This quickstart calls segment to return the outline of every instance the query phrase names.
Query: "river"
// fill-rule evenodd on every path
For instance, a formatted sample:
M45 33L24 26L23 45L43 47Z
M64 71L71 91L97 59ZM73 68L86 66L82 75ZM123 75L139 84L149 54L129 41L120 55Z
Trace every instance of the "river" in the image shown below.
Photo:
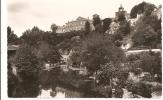
M41 75L40 75L42 80L43 79L40 85L41 85L41 88L38 96L36 97L41 98L88 98L92 97L94 98L98 97L101 98L101 97L105 98L105 96L104 96L99 93L89 90L89 89L89 84L84 85L87 86L85 89L81 88L77 88L69 84L65 84L65 82L59 82L60 79L57 79L57 75L58 75L57 71L53 70L49 71L42 71ZM132 93L125 89L122 90L124 91L123 98L133 98L133 97ZM137 95L137 98L144 98L144 97ZM156 96L152 95L152 98L160 97L158 96Z
M60 69L55 68L51 70L41 70L39 74L39 81L22 82L18 82L12 83L13 85L9 87L10 91L11 93L12 91L12 96L10 97L29 97L46 98L105 98L105 96L100 93L94 91L91 86L93 82L94 81L83 81L82 77L79 77L73 73L67 74L65 74L61 73ZM123 89L124 93L123 98L133 98L133 94L125 89ZM152 98L159 98L161 92L157 92L152 93ZM138 98L142 98L144 97L138 96ZM162 86L161 84L158 86ZM12 82L14 82L13 80Z
M96 92L89 90L88 84L87 83L87 87L86 89L82 88L78 88L74 86L71 84L67 84L67 83L63 81L59 81L63 79L58 79L58 75L59 75L58 71L55 69L53 70L48 70L50 71L45 70L41 71L40 76L40 86L39 86L40 88L39 95L36 97L41 98L78 98L95 97L102 97L104 96Z

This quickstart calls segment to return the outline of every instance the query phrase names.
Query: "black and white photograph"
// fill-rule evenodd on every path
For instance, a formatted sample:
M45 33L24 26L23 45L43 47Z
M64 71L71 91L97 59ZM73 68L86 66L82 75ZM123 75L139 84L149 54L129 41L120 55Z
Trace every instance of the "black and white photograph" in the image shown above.
M141 98L161 99L162 95L162 26L161 28L162 20L162 0L6 0L6 27L5 25L6 32L1 33L6 35L6 47L6 66L1 66L7 70L1 75L2 78L5 72L7 80L6 86L7 90L2 92L6 93L8 98L38 98L36 99L45 98L120 98L124 99L129 98ZM1 55L1 60L3 63L3 59Z

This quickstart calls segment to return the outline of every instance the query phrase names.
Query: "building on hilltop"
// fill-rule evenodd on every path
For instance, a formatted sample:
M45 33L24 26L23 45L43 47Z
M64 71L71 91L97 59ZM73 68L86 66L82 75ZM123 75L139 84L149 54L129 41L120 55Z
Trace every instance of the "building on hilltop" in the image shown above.
M119 26L119 21L118 21L121 16L125 16L124 17L127 21L131 18L129 16L131 15L126 12L128 11L125 11L123 7L122 8L122 4L119 8L118 12L115 12L115 18L112 18L112 21L110 25L110 29L105 32L105 33L110 34L114 34L118 29L120 25Z
M59 26L56 32L58 33L62 33L74 31L80 31L85 30L85 23L88 21L90 24L90 29L93 30L94 30L93 21L88 18L87 20L87 18L79 17L74 21L71 21L66 23L65 25L61 26Z

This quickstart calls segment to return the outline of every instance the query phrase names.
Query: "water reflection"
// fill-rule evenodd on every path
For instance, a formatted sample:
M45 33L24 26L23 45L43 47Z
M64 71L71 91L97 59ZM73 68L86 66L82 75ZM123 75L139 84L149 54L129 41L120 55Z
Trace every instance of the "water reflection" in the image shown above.
M52 98L50 97L59 98L65 98L66 96L65 97L65 92L57 91L51 90L53 89L46 90L42 89L41 91L40 89L40 93L38 97L39 98Z
M88 97L102 97L102 96L96 93L91 92L88 88L85 89L81 88L77 88L67 84L63 81L59 81L63 79L58 79L62 77L59 77L59 73L60 75L59 71L61 70L57 69L55 69L48 71L44 70L40 72L40 94L36 97L40 98L41 97L50 98L48 97L53 98L51 97L58 98L71 98Z
M82 97L82 93L76 91L72 91L61 87L56 87L56 90L51 90L53 89L46 90L42 89L40 95L39 94L38 98L47 98L51 97L58 98L71 98L78 97Z
M41 70L38 75L35 79L28 77L24 80L20 82L16 76L14 77L16 78L8 78L11 79L15 79L13 80L9 80L12 82L7 82L11 84L8 84L8 87L10 92L9 93L9 97L29 97L48 98L76 98L95 97L104 97L98 93L91 91L90 92L91 84L92 82L83 81L83 77L80 77L78 76L73 72L66 73L66 74L61 71L60 68L55 68L51 70ZM11 76L13 76L12 74Z
M58 86L62 84L58 83L59 79L58 78L59 72L60 70L56 68L54 69L49 71L43 70L41 71L39 77L40 75L40 94L38 96L39 98L42 97L48 98L49 97L61 98L70 97L81 97L81 94L83 94L74 90L67 89L60 86Z
M37 96L41 98L44 97L46 98L51 97L50 93L52 90L53 89L46 90L42 89L41 91L40 89L40 94L41 95Z

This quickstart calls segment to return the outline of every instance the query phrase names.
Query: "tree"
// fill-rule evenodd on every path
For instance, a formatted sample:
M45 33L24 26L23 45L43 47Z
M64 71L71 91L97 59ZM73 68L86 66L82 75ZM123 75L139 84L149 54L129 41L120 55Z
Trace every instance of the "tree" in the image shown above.
M56 46L59 42L60 44L61 39L60 41L59 35L58 37L57 34L54 34L50 32L45 32L43 36L42 35L43 39L42 41L46 41L50 46Z
M155 6L155 5L145 2L143 2L139 4L134 6L131 10L130 14L131 18L136 18L137 16L137 14L141 14L146 13L148 15L150 15L153 10L154 10Z
M18 81L17 77L13 74L11 62L10 64L9 61L7 67L9 68L7 69L8 75L7 73L8 77L8 95L9 97L13 97L14 95L14 91L17 89L15 88L18 82Z
M8 38L9 36L12 32L11 27L9 25L7 28L7 34Z
M31 30L26 30L20 38L22 43L25 43L29 45L34 47L38 47L38 45L42 38L41 39L42 35L43 37L44 31L40 30L38 27L34 26Z
M161 68L161 55L160 53L148 52L142 52L142 53L135 55L131 55L127 58L129 63L130 63L131 69L131 71L135 71L135 69L141 68L143 71L148 72L152 74L154 77L154 74L156 74L160 76L162 75Z
M115 66L110 62L100 68L100 73L98 75L98 79L100 80L99 84L108 85L108 84L111 85L111 79L114 77L116 77L115 74L118 69L115 67L117 66Z
M116 84L121 87L124 87L127 79L128 78L128 74L129 70L128 66L124 65L126 66L119 65L116 65L111 62L106 63L104 66L103 66L100 68L99 73L97 76L97 77L100 81L99 84L102 85L109 85L115 88L117 86L114 84L113 84L113 79L114 79L119 79L115 81L115 80L114 81L115 83L116 81Z
M115 42L115 44L122 44L120 42L124 39L122 38L130 34L130 29L131 31L129 23L126 21L121 21L119 24L119 26L117 30L116 30L112 36L113 38L113 42Z
M91 30L90 29L90 24L87 20L86 22L85 25L85 35L88 35Z
M160 35L161 26L160 28L161 23L160 22L155 15L145 15L145 14L141 17L140 17L138 21L137 22L137 23L131 33L132 33L132 38L134 47L135 46L142 46L140 45L150 47L157 48L160 43L161 45L160 40L161 33Z
M61 49L62 51L66 51L67 50L68 51L72 49L72 46L73 42L69 39L65 39L65 40L61 42L58 44L56 45L58 46L56 46L58 50Z
M136 18L138 13L138 6L136 5L131 9L130 16L132 18Z
M162 70L161 59L161 53L147 52L142 52L142 53L135 55L130 55L128 58L128 62L131 64L129 65L131 69L129 70L133 72L137 71L135 70L137 69L142 69L142 71L141 71L139 70L137 74L136 75L141 73L143 71L144 72L149 72L154 78L154 76L156 73L158 77L157 78L158 80L156 81L162 82L162 73L161 68ZM127 81L130 83L126 85L128 86L126 87L130 88L130 89L134 94L138 94L144 97L151 97L151 87L147 87L150 85L143 81L136 82L136 83L131 81Z
M56 33L56 31L58 27L56 24L52 24L51 27L52 32L55 33Z
M123 35L124 36L128 35L129 33L130 35L130 29L131 31L129 22L125 21L121 21L123 22L120 22L120 25L117 31L118 31L118 33Z
M17 68L17 72L19 73L17 73L20 77L22 80L22 82L18 82L17 86L18 86L16 90L16 94L15 97L36 97L38 95L39 89L38 91L39 82L38 77L39 71L42 65L40 63L37 58L32 52L32 50L30 46L26 44L22 44L16 53L15 61L15 65Z
M157 38L157 34L153 29L151 26L147 26L145 27L140 29L135 32L132 38L134 45L135 46L142 46L140 45L151 47L156 47Z
M71 49L69 55L69 59L71 64L73 65L71 66L80 67L81 61L81 55L80 57L81 53L82 50L81 49L81 44L82 44L80 36L75 36L71 38L71 47L70 45Z
M46 54L47 56L49 52L48 52L50 48L50 46L47 42L43 41L41 42L40 42L36 55L38 59L42 61L47 62L47 57Z
M156 74L161 75L162 71L161 73L161 54L159 53L154 54L156 53L143 53L140 55L141 63L141 68L146 71L151 73L152 75Z
M76 46L77 47L73 47L72 50L73 50L70 54L69 58L71 63L73 67L81 67L81 61L82 63L81 56L81 48Z
M36 55L39 59L40 60L44 62L48 62L48 61L53 64L59 62L60 58L60 55L58 55L58 51L56 47L57 44L60 43L61 40L58 41L58 39L61 39L56 35L58 34L54 34L51 32L45 32L36 27L34 27L30 30L26 30L28 31L24 32L22 38L21 36L22 42L23 43L25 43L29 45L32 49L32 54L33 52L35 56Z
M117 40L114 42L115 46L120 47L122 44L123 43L119 40Z
M125 14L122 12L120 12L118 16L118 20L119 22L127 20L126 19Z
M44 42L41 42L37 51L38 53L37 52L37 57L42 61L48 63L48 62L52 64L54 64L60 62L61 58L61 56L58 51L57 48L56 49L53 45L52 47L51 44L46 43L48 42L42 41Z
M98 35L98 33L97 33L93 35L88 37L83 43L82 50L83 50L82 57L82 62L87 68L90 73L93 73L98 71L102 65L104 65L109 62L111 61L114 65L116 65L120 64L120 63L124 58L124 54L122 50L114 46L111 42L111 41L106 38L105 39L102 35Z
M47 60L52 64L53 64L57 63L61 61L61 56L57 50L58 49L52 48L48 51Z
M14 30L13 32L10 26L8 26L7 29L7 43L10 44L14 44L14 45L18 44L19 40L19 39L15 33L14 35Z
M29 80L27 79L31 80L35 80L39 77L37 77L39 69L40 68L39 63L36 56L32 53L31 47L28 45L24 44L23 46L22 44L16 53L15 64L18 69L18 71L20 75L23 80Z
M93 17L93 24L95 28L95 31L101 33L102 31L102 25L101 20L99 16L100 15L94 14Z
M122 75L122 72L126 72L124 71L117 71L124 68L120 65L125 61L125 55L123 51L119 48L115 46L112 43L108 38L98 33L94 33L86 38L83 42L82 48L81 61L83 66L87 66L86 67L88 71L89 75L95 75L95 80L97 80L97 78L100 82L99 85L111 85L111 81L114 76L117 77L119 76L117 75ZM125 82L124 79L123 82Z
M110 18L105 18L103 21L103 32L105 32L110 29L110 25L112 21L112 19Z

